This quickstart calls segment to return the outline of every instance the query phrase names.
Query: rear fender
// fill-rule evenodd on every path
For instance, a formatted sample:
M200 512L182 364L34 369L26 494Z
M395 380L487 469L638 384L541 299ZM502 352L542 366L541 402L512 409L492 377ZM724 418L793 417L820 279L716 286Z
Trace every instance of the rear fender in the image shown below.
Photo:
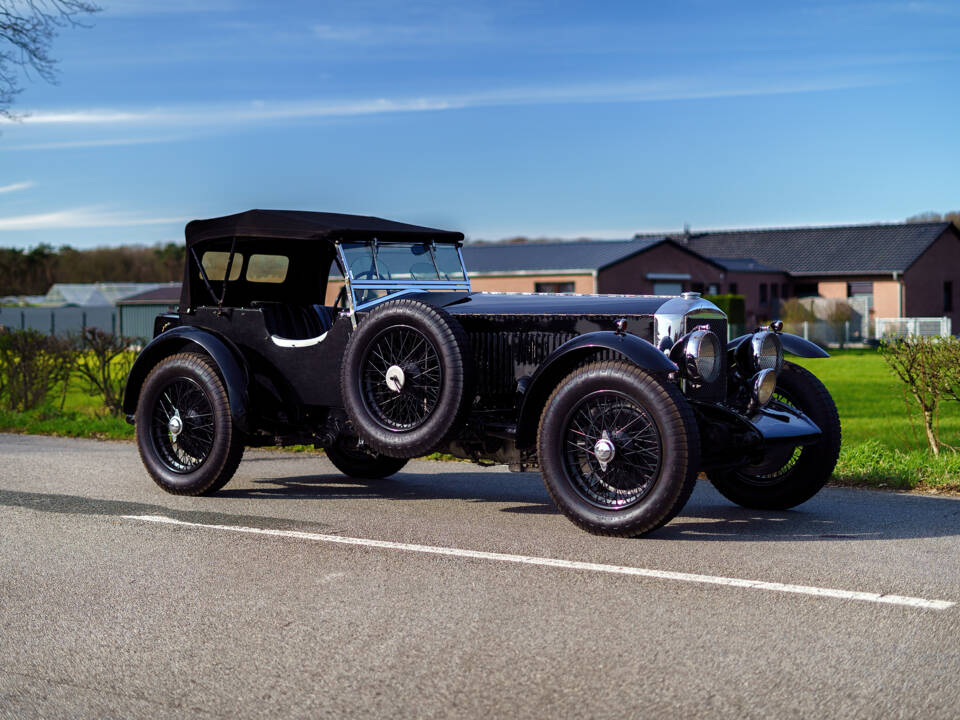
M635 335L629 334L620 335L613 331L598 331L583 334L563 344L547 357L525 385L518 415L517 432L517 446L523 448L530 447L535 443L540 416L547 399L562 379L591 355L600 351L611 350L644 370L658 374L667 374L678 370L677 365L651 343Z
M249 409L248 378L246 368L238 349L227 341L199 328L188 326L180 326L161 333L145 346L134 363L126 383L122 408L129 418L135 414L141 389L147 376L154 366L166 357L185 351L202 351L213 359L223 379L234 424L242 431L248 431L248 413Z

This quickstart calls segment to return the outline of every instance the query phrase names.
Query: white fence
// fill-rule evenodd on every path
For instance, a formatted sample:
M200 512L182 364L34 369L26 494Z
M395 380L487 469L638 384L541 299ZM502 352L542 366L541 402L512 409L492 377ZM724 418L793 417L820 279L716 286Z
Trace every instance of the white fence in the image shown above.
M952 334L951 317L936 317L930 318L915 317L911 318L875 318L875 332L878 339L888 336L900 337L909 336L946 337Z
M835 345L844 345L852 343L861 343L865 340L861 331L861 323L857 321L846 321L841 327L836 327L823 320L814 320L798 322L784 322L785 331L802 337L824 347Z

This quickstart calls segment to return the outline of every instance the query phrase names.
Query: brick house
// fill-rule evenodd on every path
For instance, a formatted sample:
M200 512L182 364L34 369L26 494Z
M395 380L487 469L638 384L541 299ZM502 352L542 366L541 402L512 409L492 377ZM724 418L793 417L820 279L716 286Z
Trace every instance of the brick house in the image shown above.
M467 244L462 251L473 289L480 291L614 293L645 294L676 294L695 285L719 291L726 281L726 271L722 265L702 256L675 240L660 237L618 241L596 241L513 243L481 245Z
M816 296L832 299L858 298L858 306L869 308L869 317L950 317L955 332L960 328L960 232L949 222L937 222L687 233L671 236L637 236L629 240L586 240L555 242L464 244L463 254L473 287L476 291L676 294L689 289L705 293L732 293L745 295L747 325L760 324L776 317L781 299ZM343 282L331 276L327 302L331 304Z
M692 250L727 266L731 282L747 297L747 311L761 321L768 319L776 312L776 299L797 296L817 296L834 299L863 298L874 317L950 317L954 328L960 327L960 231L950 222L933 222L695 233L681 236L679 241ZM754 285L746 285L736 267L745 258L781 272L779 276L756 273Z
M782 298L817 296L834 299L859 298L873 317L951 317L954 329L960 328L960 233L952 223L939 222L689 233L673 236L637 236L632 240L615 241L585 240L571 242L466 244L463 255L475 290L573 292L676 294L684 290L743 294L746 299L747 324L762 323L775 317Z

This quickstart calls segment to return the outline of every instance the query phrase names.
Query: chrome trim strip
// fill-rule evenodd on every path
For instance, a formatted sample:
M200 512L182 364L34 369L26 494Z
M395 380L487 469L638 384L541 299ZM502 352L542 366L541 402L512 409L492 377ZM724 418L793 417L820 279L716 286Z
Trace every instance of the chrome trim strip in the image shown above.
M380 280L353 280L351 284L356 288L378 289L409 288L464 288L469 289L470 286L468 282L458 281L434 281L416 280L412 279L408 281Z
M303 339L293 339L283 338L275 335L271 335L271 341L276 345L280 347L291 348L296 348L309 347L318 344L324 340L328 333L324 333L321 335L313 338Z
M356 304L352 288L352 271L347 262L346 257L339 239L335 244L336 251L343 271L343 279L346 290L345 292L349 309L348 313L350 318L353 329L357 328L356 315Z
M381 303L390 300L409 294L417 292L417 289L413 288L408 288L367 302L357 305L356 309L360 311Z
M461 264L461 268L468 292L472 290L469 274L462 256L462 245L458 243L457 248L458 255Z

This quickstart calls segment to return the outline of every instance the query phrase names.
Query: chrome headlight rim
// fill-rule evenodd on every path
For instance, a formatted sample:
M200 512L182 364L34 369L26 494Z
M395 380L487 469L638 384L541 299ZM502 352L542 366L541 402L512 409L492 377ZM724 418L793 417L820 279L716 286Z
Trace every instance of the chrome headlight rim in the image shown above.
M782 342L777 334L772 331L761 331L754 334L750 340L750 358L753 372L757 373L768 369L773 370L777 375L781 372L783 365L783 349ZM766 358L774 357L772 362Z
M760 371L754 375L751 381L751 392L753 404L755 408L762 408L767 406L773 398L775 393L778 375L771 367Z
M685 372L688 379L699 384L710 384L718 379L721 368L721 348L719 340L716 334L709 330L697 330L689 334L684 346ZM712 363L705 372L707 357L704 350L706 346L710 348Z

